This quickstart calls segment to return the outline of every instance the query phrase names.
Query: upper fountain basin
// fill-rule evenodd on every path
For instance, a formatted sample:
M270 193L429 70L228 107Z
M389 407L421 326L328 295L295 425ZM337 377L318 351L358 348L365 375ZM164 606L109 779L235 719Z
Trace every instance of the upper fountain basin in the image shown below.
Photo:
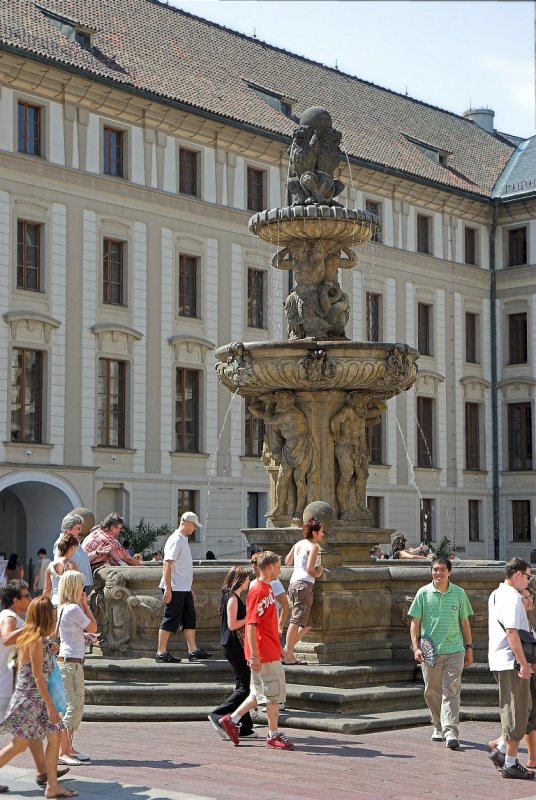
M339 341L293 340L246 343L235 342L219 348L215 351L217 372L220 381L233 392L245 397L251 397L278 390L366 390L375 395L387 398L411 387L416 379L418 351L406 344Z
M294 239L330 239L352 247L365 243L382 228L378 218L369 212L349 209L337 206L319 205L299 205L289 207L279 208L258 212L249 219L249 229L253 234L274 245L285 246Z

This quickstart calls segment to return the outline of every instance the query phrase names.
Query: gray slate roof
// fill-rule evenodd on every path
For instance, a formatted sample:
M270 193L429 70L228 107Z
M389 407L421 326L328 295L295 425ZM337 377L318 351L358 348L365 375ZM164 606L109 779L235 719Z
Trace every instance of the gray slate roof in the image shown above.
M536 194L536 135L520 143L498 180L492 194L493 198L509 199L531 194Z
M251 126L272 135L289 137L297 123L272 106L248 85L248 81L286 98L296 98L291 110L295 116L312 105L322 105L331 112L334 125L343 132L343 145L352 158L439 185L489 198L497 179L515 148L507 139L495 137L463 117L393 92L160 3L154 0L13 0L0 0L0 49L11 49L121 85L131 90L151 93L201 112L209 112L233 123ZM41 9L47 9L95 31L91 53L63 36ZM439 165L410 140L421 142L432 148L450 153L448 166Z

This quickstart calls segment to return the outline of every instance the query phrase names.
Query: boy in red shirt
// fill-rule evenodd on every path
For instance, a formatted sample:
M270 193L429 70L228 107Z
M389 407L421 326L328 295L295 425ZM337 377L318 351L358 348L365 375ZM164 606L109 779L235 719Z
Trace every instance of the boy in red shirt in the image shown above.
M277 611L274 597L270 584L279 575L281 567L280 557L275 552L267 551L259 555L257 562L260 574L254 586L248 593L246 599L246 620L245 655L251 669L251 680L250 695L232 714L221 717L218 722L224 733L237 747L239 743L239 730L238 723L243 715L257 706L266 704L269 730L265 745L274 749L293 750L294 746L278 728L279 703L284 703L286 699L285 673L281 660L282 655L279 637Z

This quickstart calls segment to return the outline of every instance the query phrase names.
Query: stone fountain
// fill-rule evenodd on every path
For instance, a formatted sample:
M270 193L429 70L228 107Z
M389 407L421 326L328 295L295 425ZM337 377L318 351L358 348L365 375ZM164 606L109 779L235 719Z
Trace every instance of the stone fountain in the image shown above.
M339 282L339 270L355 268L358 259L353 249L369 241L379 229L379 220L370 213L344 208L336 199L345 187L334 175L341 162L341 133L333 128L330 113L315 106L303 112L290 144L287 189L293 200L290 206L257 213L249 221L250 232L278 248L272 260L273 268L292 271L294 286L283 304L289 330L287 341L234 342L216 350L218 379L233 392L246 398L250 412L264 421L265 430L262 460L268 472L270 506L266 528L243 530L247 538L283 554L296 539L296 527L301 526L306 508L313 502L315 515L322 514L329 529L330 552L324 554L323 563L350 564L369 560L368 551L372 543L388 543L392 531L371 529L366 497L369 458L366 439L367 426L377 424L389 398L411 387L416 379L418 351L403 343L351 342L346 335L350 303Z

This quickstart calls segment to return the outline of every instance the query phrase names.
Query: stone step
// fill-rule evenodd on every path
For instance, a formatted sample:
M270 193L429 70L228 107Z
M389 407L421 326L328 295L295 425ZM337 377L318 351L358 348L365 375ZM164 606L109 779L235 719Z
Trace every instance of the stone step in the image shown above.
M333 714L292 710L281 712L280 720L284 728L321 731L346 734L356 734L430 724L429 711L423 708L400 711L386 711L360 715L350 714ZM140 721L145 722L178 721L205 721L212 707L167 707L153 708L140 705L124 707L112 706L89 706L85 707L83 720L95 722L111 722ZM489 722L495 724L499 723L499 708L483 708L479 706L462 705L460 716L461 722L471 720ZM259 725L266 725L266 716L259 713ZM265 728L259 726L259 735L265 735ZM463 741L463 726L460 732Z
M292 709L330 713L364 713L401 710L425 707L422 682L414 682L347 688L335 688L318 685L287 684L287 707ZM156 711L160 706L171 707L193 707L219 704L233 689L232 683L217 683L157 684L137 682L119 683L112 681L86 681L86 705L125 706L144 705ZM462 687L462 702L474 706L496 706L498 691L495 685L463 682Z

